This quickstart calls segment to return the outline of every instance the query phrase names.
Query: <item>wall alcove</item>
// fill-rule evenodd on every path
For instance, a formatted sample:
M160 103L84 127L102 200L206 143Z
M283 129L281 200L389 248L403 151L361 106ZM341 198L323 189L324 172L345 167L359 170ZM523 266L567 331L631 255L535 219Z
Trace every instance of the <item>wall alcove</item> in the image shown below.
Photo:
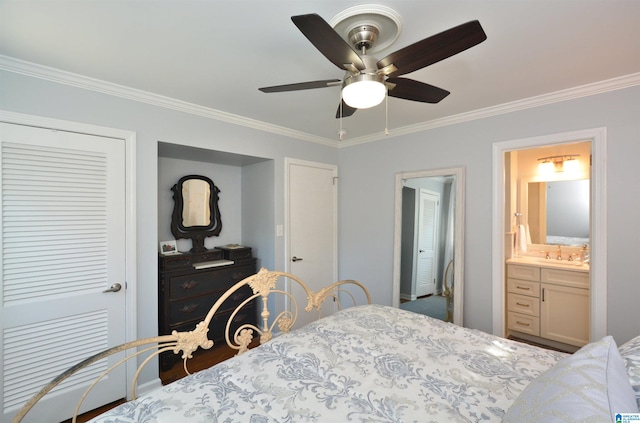
M216 246L234 243L241 243L251 247L259 266L273 267L275 238L274 221L274 159L250 156L166 142L158 142L158 241L174 240L171 230L171 221L174 204L172 188L181 177L192 174L199 174L210 178L219 190L219 206L222 220L224 224L219 235L205 238L205 247L209 249ZM190 239L178 239L178 251L189 251L192 247Z

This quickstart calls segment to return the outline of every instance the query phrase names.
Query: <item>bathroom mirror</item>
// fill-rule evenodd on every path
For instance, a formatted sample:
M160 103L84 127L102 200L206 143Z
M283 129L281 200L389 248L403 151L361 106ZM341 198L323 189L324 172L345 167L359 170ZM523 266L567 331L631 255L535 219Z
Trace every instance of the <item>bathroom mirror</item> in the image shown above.
M590 243L590 184L588 179L569 180L542 182L527 182L527 218L532 244L579 246Z
M212 180L205 176L195 175L189 175L181 178L172 188L174 199L174 209L172 214L171 231L176 239L184 238L193 240L191 252L199 252L206 251L204 244L204 238L212 236L217 236L221 233L222 223L218 203L220 190L213 184Z

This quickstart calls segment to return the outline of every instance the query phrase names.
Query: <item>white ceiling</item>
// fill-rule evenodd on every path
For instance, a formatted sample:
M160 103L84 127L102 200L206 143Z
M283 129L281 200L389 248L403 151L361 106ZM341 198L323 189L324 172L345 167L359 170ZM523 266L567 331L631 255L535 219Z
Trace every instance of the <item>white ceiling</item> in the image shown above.
M221 116L300 134L312 139L337 141L340 124L335 115L339 99L339 87L292 92L266 94L258 91L259 87L342 77L343 73L314 48L290 20L291 15L317 13L328 22L343 9L370 2L340 0L316 1L292 0L210 1L172 0L143 1L123 0L0 0L0 55L42 65L201 106ZM450 95L437 105L388 98L388 125L391 133L443 119L640 72L640 0L417 0L413 1L387 0L377 2L396 11L401 16L402 30L393 45L374 54L379 58L426 37L471 20L479 20L487 35L486 41L457 55L405 76L452 91ZM347 132L345 141L375 136L385 131L385 103L372 109L360 110L341 123Z

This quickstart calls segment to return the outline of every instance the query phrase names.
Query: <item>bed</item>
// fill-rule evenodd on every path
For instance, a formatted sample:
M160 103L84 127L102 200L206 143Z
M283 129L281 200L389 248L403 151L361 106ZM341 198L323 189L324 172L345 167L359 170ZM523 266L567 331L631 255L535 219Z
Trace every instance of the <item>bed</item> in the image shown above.
M526 422L579 421L614 421L614 413L640 413L640 336L619 347L610 336L589 344L571 355L513 341L384 305L366 304L346 308L290 332L276 336L249 350L240 347L241 354L208 369L195 373L119 406L93 419L91 423L162 422L469 422L487 421ZM335 286L318 295L310 293L308 311L328 298L339 298ZM284 320L289 324L294 316L287 315Z

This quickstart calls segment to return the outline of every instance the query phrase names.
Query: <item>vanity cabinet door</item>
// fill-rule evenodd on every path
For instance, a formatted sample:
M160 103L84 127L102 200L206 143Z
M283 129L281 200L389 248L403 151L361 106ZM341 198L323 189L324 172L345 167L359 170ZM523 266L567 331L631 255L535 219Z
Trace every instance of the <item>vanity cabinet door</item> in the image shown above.
M540 333L541 337L576 346L583 346L589 342L589 323L590 309L589 290L560 285L541 283Z

